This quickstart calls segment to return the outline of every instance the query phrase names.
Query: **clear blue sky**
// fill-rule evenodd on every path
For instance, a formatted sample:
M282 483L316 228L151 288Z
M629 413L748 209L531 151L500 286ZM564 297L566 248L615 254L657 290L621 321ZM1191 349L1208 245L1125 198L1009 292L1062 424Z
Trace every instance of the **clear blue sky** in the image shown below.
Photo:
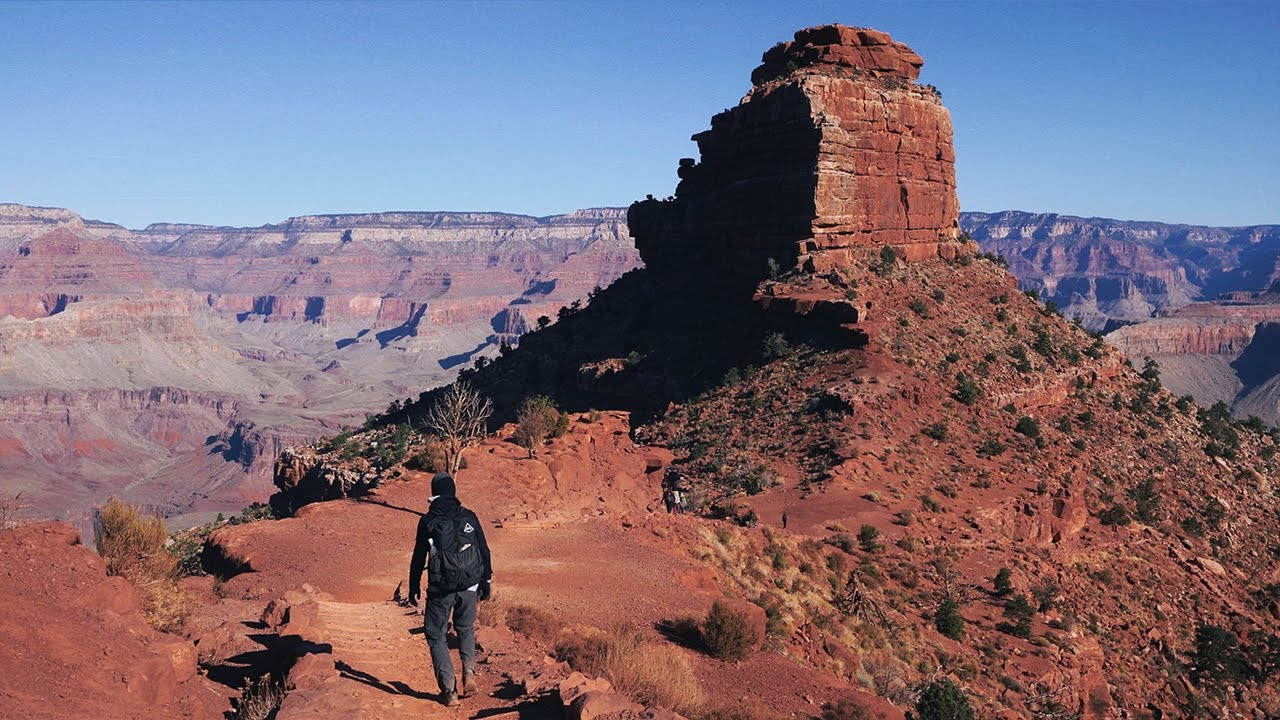
M0 3L0 201L67 207L90 217L138 227L157 220L253 226L300 214L392 210L499 210L542 215L672 193L678 158L697 153L689 137L744 94L761 52L801 27L829 22L874 26L909 44L927 60L921 80L939 87L954 119L961 204L965 210L1017 209L1223 225L1280 223L1280 1L1249 3L860 3L709 2L563 3L185 3L149 4Z

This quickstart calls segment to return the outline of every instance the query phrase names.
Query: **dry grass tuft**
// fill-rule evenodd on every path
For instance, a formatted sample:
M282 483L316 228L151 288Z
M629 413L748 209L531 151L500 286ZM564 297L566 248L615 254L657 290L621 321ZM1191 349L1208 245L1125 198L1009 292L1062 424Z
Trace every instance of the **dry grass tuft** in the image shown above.
M685 654L676 647L656 640L643 631L633 627L621 627L608 632L596 628L576 627L564 631L556 645L556 656L583 673L607 678L618 691L645 705L656 706L687 714L701 708L705 702L705 697Z
M281 683L269 676L262 676L256 680L250 681L242 691L236 702L235 720L266 720L274 715L279 708L284 698L284 690Z
M179 582L179 559L167 550L168 532L162 520L141 515L137 509L117 499L113 499L100 509L95 520L95 541L97 549L106 562L109 574L124 577L137 589L147 621L156 629L168 632L181 630L191 612L193 600Z
M549 612L531 606L517 605L507 609L505 619L506 624L512 631L520 633L534 640L548 644L555 642L565 625Z

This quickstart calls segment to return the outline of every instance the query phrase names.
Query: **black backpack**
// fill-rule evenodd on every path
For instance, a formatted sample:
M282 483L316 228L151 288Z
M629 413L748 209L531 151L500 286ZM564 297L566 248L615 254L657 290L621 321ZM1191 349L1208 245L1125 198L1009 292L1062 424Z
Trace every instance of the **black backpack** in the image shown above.
M451 517L444 518L436 525L429 568L429 580L442 591L453 592L464 590L480 582L483 578L483 562L477 542L477 520L470 512L462 512Z

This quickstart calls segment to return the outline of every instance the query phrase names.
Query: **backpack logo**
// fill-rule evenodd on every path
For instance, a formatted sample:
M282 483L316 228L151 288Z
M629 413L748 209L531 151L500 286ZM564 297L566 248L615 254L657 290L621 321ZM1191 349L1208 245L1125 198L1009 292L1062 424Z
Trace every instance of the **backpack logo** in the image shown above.
M472 533L474 530L473 526L468 522L463 527L463 533Z

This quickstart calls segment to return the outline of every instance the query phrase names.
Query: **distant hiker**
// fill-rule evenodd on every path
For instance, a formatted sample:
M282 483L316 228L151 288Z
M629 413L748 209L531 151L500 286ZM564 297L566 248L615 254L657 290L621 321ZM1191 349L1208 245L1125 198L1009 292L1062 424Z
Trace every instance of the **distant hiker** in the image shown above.
M788 524L788 516L786 511L784 510L781 515L781 524L783 529L786 529Z
M668 514L670 514L674 512L676 502L675 498L676 496L674 490L667 488L663 493L662 500Z
M468 697L475 692L475 637L476 603L490 596L492 572L489 549L477 516L457 500L454 478L446 473L437 473L432 479L429 511L419 521L410 570L409 603L417 607L422 572L425 563L428 579L424 618L424 629L442 701L447 706L458 706L458 692L446 637L450 614L457 634L462 668L461 697Z
M684 495L682 491L678 489L672 490L675 510L677 514L685 514Z

